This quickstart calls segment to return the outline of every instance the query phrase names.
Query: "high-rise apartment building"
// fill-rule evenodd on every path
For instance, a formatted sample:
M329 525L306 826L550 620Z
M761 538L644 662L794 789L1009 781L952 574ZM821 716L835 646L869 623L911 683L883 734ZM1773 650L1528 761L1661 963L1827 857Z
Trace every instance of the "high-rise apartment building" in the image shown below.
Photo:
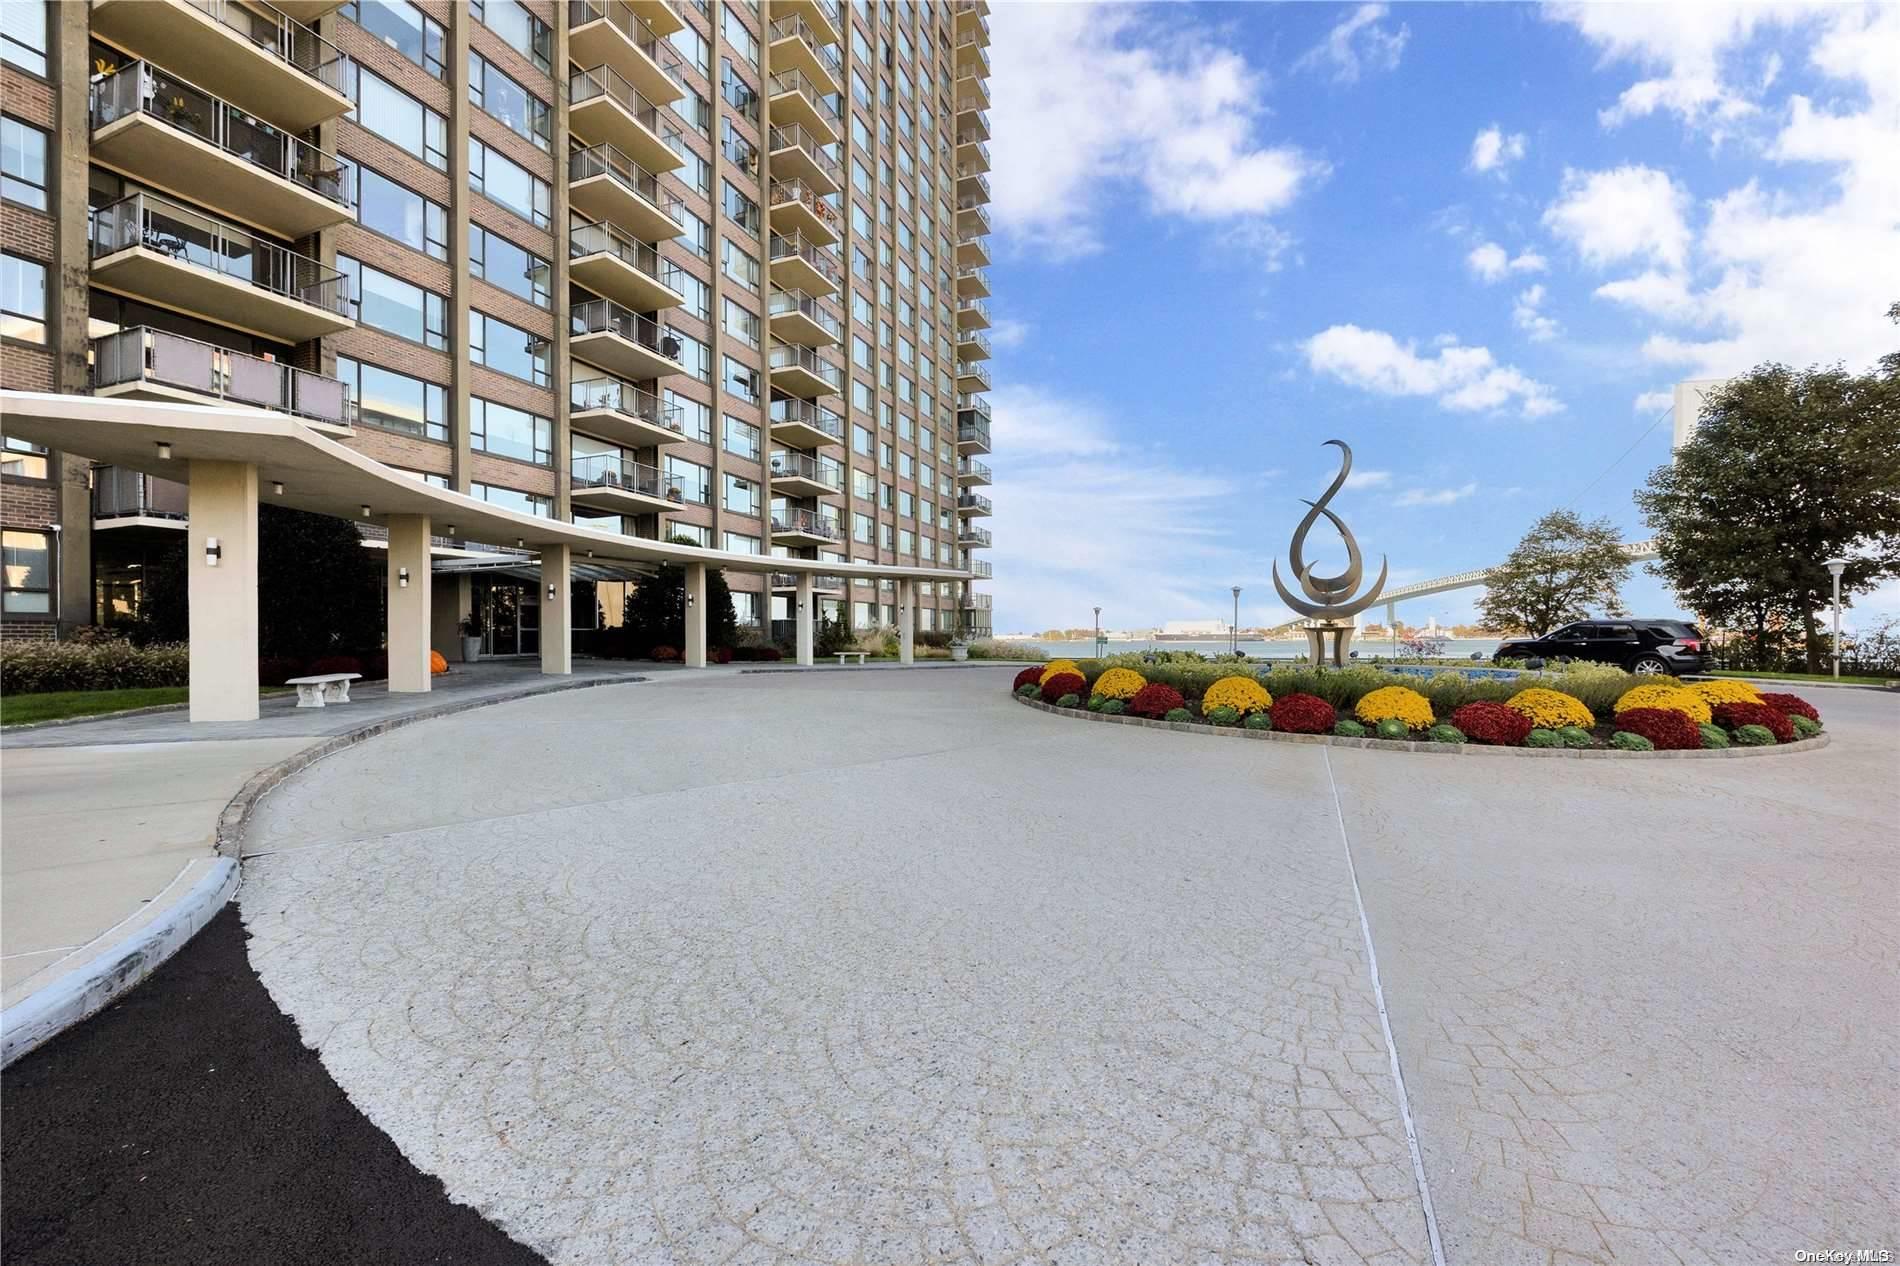
M18 389L286 409L413 477L523 511L734 552L987 571L988 388L986 0L839 6L834 0L101 0L4 0L0 383ZM144 599L143 559L183 525L185 491L160 479L9 440L0 485L9 637L129 617ZM533 651L537 586L499 571L470 579L492 653ZM919 628L987 632L990 595L948 580L921 585ZM891 581L827 579L819 604L863 627L897 621ZM769 632L785 616L791 576L733 572L737 618Z

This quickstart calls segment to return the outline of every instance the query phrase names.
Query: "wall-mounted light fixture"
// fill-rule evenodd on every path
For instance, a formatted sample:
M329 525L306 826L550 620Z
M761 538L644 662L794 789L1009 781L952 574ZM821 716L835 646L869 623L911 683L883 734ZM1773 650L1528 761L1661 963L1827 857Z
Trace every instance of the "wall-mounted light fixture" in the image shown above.
M406 566L399 568L398 579L399 587L404 588L408 588L410 581L410 575L409 570Z
M366 519L371 515L371 507L366 503L360 506L360 516Z
M169 442L159 441L156 445L157 456L159 460L171 460L172 456L172 447Z
M686 595L686 606L690 608L695 605L695 596L689 591Z
M456 534L456 530L455 525L451 523L446 525L446 535L452 539Z
M555 583L550 582L547 587L547 597L549 601L555 601L558 596L557 588Z
M219 538L211 537L206 539L205 548L206 565L210 567L217 567L221 558L221 544Z
M517 538L517 548L525 548L525 538Z
M281 496L285 493L285 486L283 482L279 481L273 481L272 487L274 495Z

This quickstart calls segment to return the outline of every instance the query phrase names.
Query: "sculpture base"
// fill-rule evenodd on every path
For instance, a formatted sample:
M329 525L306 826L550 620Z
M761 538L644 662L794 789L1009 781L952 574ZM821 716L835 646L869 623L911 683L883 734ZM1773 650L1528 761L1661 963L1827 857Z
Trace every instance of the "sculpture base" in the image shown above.
M1305 630L1309 645L1309 661L1312 666L1319 666L1327 662L1325 643L1327 634L1331 633L1333 640L1331 662L1333 666L1343 668L1347 666L1349 646L1355 627L1352 623L1327 621L1316 625L1308 626Z

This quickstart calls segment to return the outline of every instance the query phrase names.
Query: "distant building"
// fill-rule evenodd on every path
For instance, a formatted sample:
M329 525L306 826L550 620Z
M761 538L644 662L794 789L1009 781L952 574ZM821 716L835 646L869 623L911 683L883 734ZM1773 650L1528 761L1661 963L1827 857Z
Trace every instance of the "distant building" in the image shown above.
M1161 636L1170 637L1215 637L1226 636L1231 628L1225 620L1214 619L1193 621L1166 621L1161 630Z
M1731 381L1728 377L1681 381L1673 388L1673 431L1672 454L1692 438L1698 424L1701 412L1708 397L1725 386Z

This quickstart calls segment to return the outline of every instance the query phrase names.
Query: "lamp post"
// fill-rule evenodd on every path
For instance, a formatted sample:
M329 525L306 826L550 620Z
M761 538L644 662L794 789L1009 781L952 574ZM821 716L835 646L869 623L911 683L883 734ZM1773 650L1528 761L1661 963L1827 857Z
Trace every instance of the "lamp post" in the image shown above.
M1230 651L1238 659L1238 601L1241 590L1241 586L1232 586L1232 592L1234 600L1233 619L1230 629Z
M1840 675L1840 619L1841 605L1840 598L1841 578L1848 560L1838 557L1825 560L1825 564L1832 578L1832 595L1833 663L1832 674L1837 680Z
M1099 659L1102 654L1102 638L1100 618L1102 608L1098 606L1093 607L1095 623L1094 630L1094 657Z

